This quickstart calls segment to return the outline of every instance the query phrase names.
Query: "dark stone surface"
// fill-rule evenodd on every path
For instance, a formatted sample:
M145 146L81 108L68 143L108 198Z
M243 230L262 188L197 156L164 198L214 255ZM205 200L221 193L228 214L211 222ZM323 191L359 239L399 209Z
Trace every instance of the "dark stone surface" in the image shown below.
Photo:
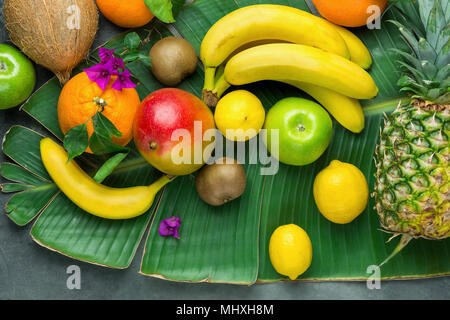
M369 290L364 282L290 282L244 286L217 284L193 284L172 282L149 277L138 274L143 248L142 243L131 266L125 270L114 270L77 261L71 259L41 247L32 240L29 234L32 225L25 227L18 227L9 220L2 209L0 216L0 299L447 299L450 299L450 277L419 280L383 281L379 290ZM23 112L16 109L0 112L0 137L13 125L21 124L39 131L45 130ZM123 30L114 26L102 17L95 45L99 45ZM66 271L70 265L78 265L81 270L81 289L68 290L66 283L69 276ZM53 74L37 65L38 83L36 89L48 80ZM0 25L0 42L7 42L7 35L2 19ZM3 206L9 196L0 193L0 201ZM1 152L0 162L9 161ZM3 7L3 0L0 0L0 6Z

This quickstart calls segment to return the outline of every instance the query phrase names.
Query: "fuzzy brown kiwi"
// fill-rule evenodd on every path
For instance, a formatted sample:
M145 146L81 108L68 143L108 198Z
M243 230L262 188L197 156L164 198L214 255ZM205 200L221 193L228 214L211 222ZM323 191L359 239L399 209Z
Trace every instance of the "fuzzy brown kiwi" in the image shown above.
M63 85L70 79L71 72L87 55L94 40L98 25L98 12L94 0L72 0L64 1L42 0L5 0L3 10L6 26L12 41L18 47L32 60L50 70L57 76Z
M213 206L220 206L239 197L244 193L246 186L246 173L242 165L234 159L226 158L222 158L211 165L207 165L201 169L196 178L196 189L201 199Z
M161 39L154 45L150 51L150 57L152 64L151 70L155 77L163 84L167 86L176 86L187 77L194 73L198 64L198 57L196 51L188 41L182 38L172 36Z

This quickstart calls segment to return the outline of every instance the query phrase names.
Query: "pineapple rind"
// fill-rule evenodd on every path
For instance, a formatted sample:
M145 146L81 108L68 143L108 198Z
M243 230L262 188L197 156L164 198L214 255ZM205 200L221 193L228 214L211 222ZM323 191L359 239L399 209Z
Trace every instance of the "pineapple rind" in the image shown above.
M376 150L376 164L377 168L374 194L376 201L376 207L382 227L393 233L406 234L414 238L443 239L450 236L450 203L449 178L450 174L449 163L450 156L449 149L450 105L437 106L421 100L415 100L410 105L400 106L390 115L386 119L384 129L382 130L380 142Z

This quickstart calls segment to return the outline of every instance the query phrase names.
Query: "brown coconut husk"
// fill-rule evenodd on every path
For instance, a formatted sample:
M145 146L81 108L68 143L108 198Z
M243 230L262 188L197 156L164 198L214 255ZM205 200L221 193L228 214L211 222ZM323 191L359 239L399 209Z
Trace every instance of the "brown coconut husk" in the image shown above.
M14 44L22 50L30 59L55 73L62 85L66 83L70 78L72 70L86 57L93 42L98 28L98 12L94 0L5 0L3 10L6 24L10 37Z

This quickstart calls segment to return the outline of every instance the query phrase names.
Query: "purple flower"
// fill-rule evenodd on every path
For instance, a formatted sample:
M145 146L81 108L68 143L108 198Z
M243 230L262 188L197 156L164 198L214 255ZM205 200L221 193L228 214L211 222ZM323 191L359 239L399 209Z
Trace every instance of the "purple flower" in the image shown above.
M114 72L114 64L112 60L110 60L105 63L101 63L93 66L93 67L86 69L82 70L87 74L90 81L95 82L97 83L102 90L105 90L108 84L110 79Z
M181 224L181 218L179 217L173 217L166 219L162 220L162 221L159 228L159 235L164 236L169 236L173 235L175 238L179 239L180 237L178 233L178 229L180 228Z
M135 88L136 86L137 85L133 83L130 78L132 75L129 71L125 69L122 73L117 73L117 78L112 87L114 89L120 91L125 88Z
M90 68L84 70L88 76L89 80L97 83L102 90L105 90L112 76L117 76L117 78L114 82L112 88L120 92L123 88L133 88L137 86L130 79L132 75L129 71L124 68L125 66L123 59L114 56L114 50L110 50L105 48L100 48L99 51L100 63Z
M99 51L99 56L101 60L101 63L105 63L114 58L114 51L116 50L111 50L104 48L100 48Z
M119 69L124 69L124 63L123 59L114 57L109 61L112 61L113 66L113 70L115 73L116 74Z

